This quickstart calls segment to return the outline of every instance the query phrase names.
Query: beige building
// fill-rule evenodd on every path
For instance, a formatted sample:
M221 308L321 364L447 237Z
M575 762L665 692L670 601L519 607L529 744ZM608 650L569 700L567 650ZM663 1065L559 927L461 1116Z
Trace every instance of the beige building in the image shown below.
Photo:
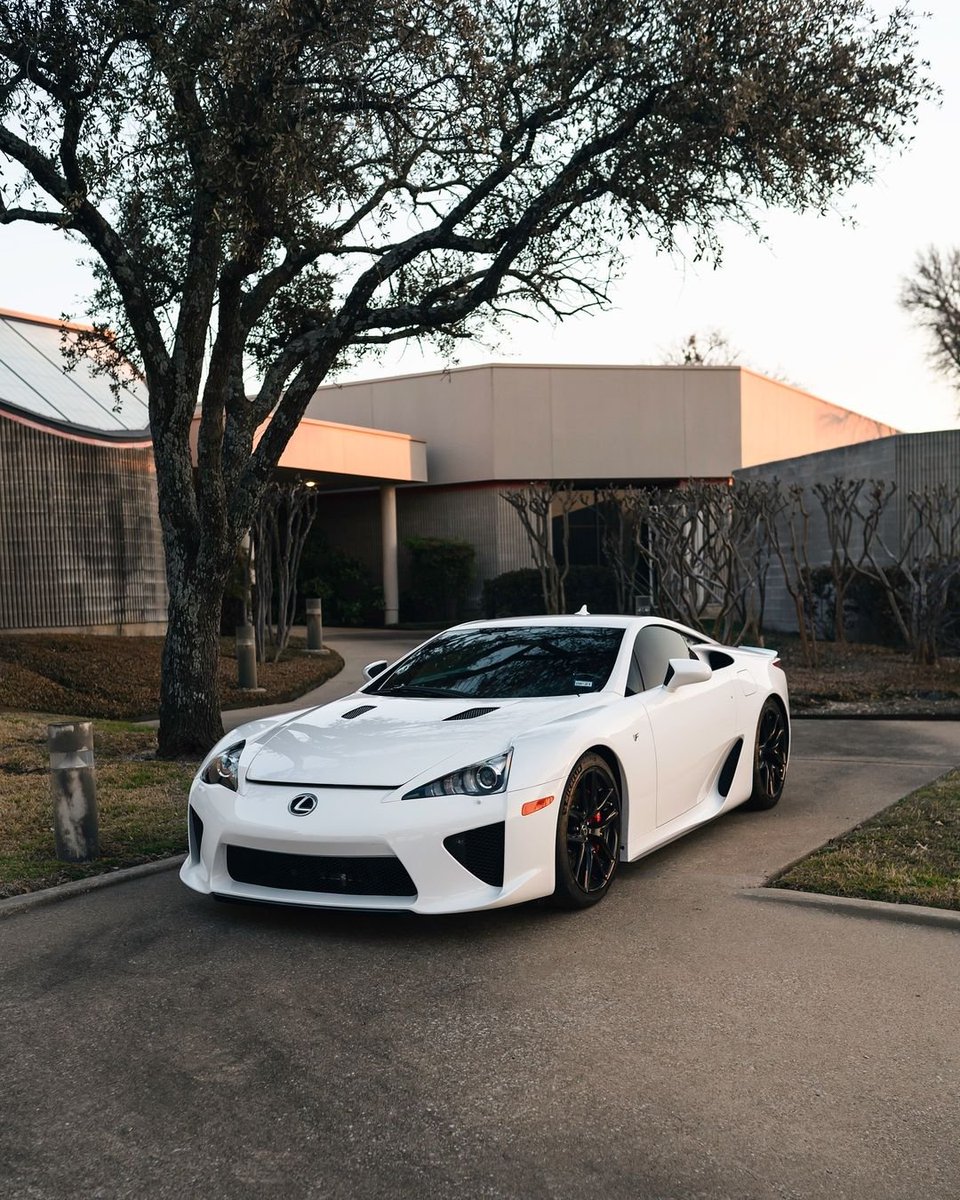
M632 483L678 484L688 479L725 479L748 466L888 436L897 430L740 367L490 365L321 387L307 409L310 418L354 423L380 430L403 430L425 442L429 486L399 489L398 518L400 542L411 536L439 536L465 539L476 548L478 573L475 604L481 582L504 571L531 565L530 550L514 510L500 496L503 490L535 480L573 481L582 487ZM371 571L379 575L378 495L352 490L328 496L320 521L330 542L362 559ZM581 522L577 553L582 563L599 553L599 542Z

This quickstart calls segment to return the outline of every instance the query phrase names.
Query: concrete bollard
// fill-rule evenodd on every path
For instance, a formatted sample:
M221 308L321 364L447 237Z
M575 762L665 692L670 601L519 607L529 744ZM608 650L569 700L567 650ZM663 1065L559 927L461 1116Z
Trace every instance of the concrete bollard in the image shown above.
M67 862L82 862L91 860L99 856L99 838L93 734L93 724L89 720L48 725L48 747L51 775L51 790L57 859Z
M308 651L319 652L323 650L322 627L322 600L318 598L309 598L305 600L306 612L306 630L307 638L306 647Z
M255 631L253 625L244 625L236 628L236 652L238 675L238 686L245 690L258 690L256 646Z

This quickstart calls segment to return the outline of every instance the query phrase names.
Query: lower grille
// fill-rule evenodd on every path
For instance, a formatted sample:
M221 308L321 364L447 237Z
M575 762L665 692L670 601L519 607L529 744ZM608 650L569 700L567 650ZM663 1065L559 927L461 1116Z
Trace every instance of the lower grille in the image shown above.
M466 831L447 837L443 843L448 852L465 868L484 882L497 887L502 887L504 875L504 856L505 824L501 822Z
M288 854L229 845L226 849L228 874L237 882L272 888L342 895L387 896L417 896L416 887L402 863L394 856L368 857L321 856Z

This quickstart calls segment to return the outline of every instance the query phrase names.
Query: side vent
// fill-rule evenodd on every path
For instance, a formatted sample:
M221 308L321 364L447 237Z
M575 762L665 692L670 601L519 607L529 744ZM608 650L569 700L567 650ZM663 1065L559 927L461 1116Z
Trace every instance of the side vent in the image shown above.
M202 820L194 808L189 806L189 847L191 858L195 861L199 861L201 854L204 825Z
M491 707L475 707L450 716L443 719L446 721L451 721L468 720L480 717L492 712L497 711L499 706L493 706Z
M738 764L743 745L743 739L739 738L731 749L720 772L717 785L719 794L723 797L727 796L731 787Z
M347 720L353 719L375 709L378 706L372 705L361 705L345 713L341 714L342 719Z

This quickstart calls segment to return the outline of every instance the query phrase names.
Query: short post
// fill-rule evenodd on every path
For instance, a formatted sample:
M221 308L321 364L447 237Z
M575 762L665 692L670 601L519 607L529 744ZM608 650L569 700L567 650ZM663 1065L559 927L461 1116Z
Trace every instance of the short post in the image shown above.
M244 690L258 690L256 647L255 631L253 625L244 625L236 628L236 652L238 675L238 687Z
M306 608L306 649L310 652L323 652L322 626L322 600L318 598L307 598L305 602Z
M48 747L51 775L51 790L57 859L67 862L82 862L94 859L99 855L99 838L93 734L93 724L89 720L48 725Z

